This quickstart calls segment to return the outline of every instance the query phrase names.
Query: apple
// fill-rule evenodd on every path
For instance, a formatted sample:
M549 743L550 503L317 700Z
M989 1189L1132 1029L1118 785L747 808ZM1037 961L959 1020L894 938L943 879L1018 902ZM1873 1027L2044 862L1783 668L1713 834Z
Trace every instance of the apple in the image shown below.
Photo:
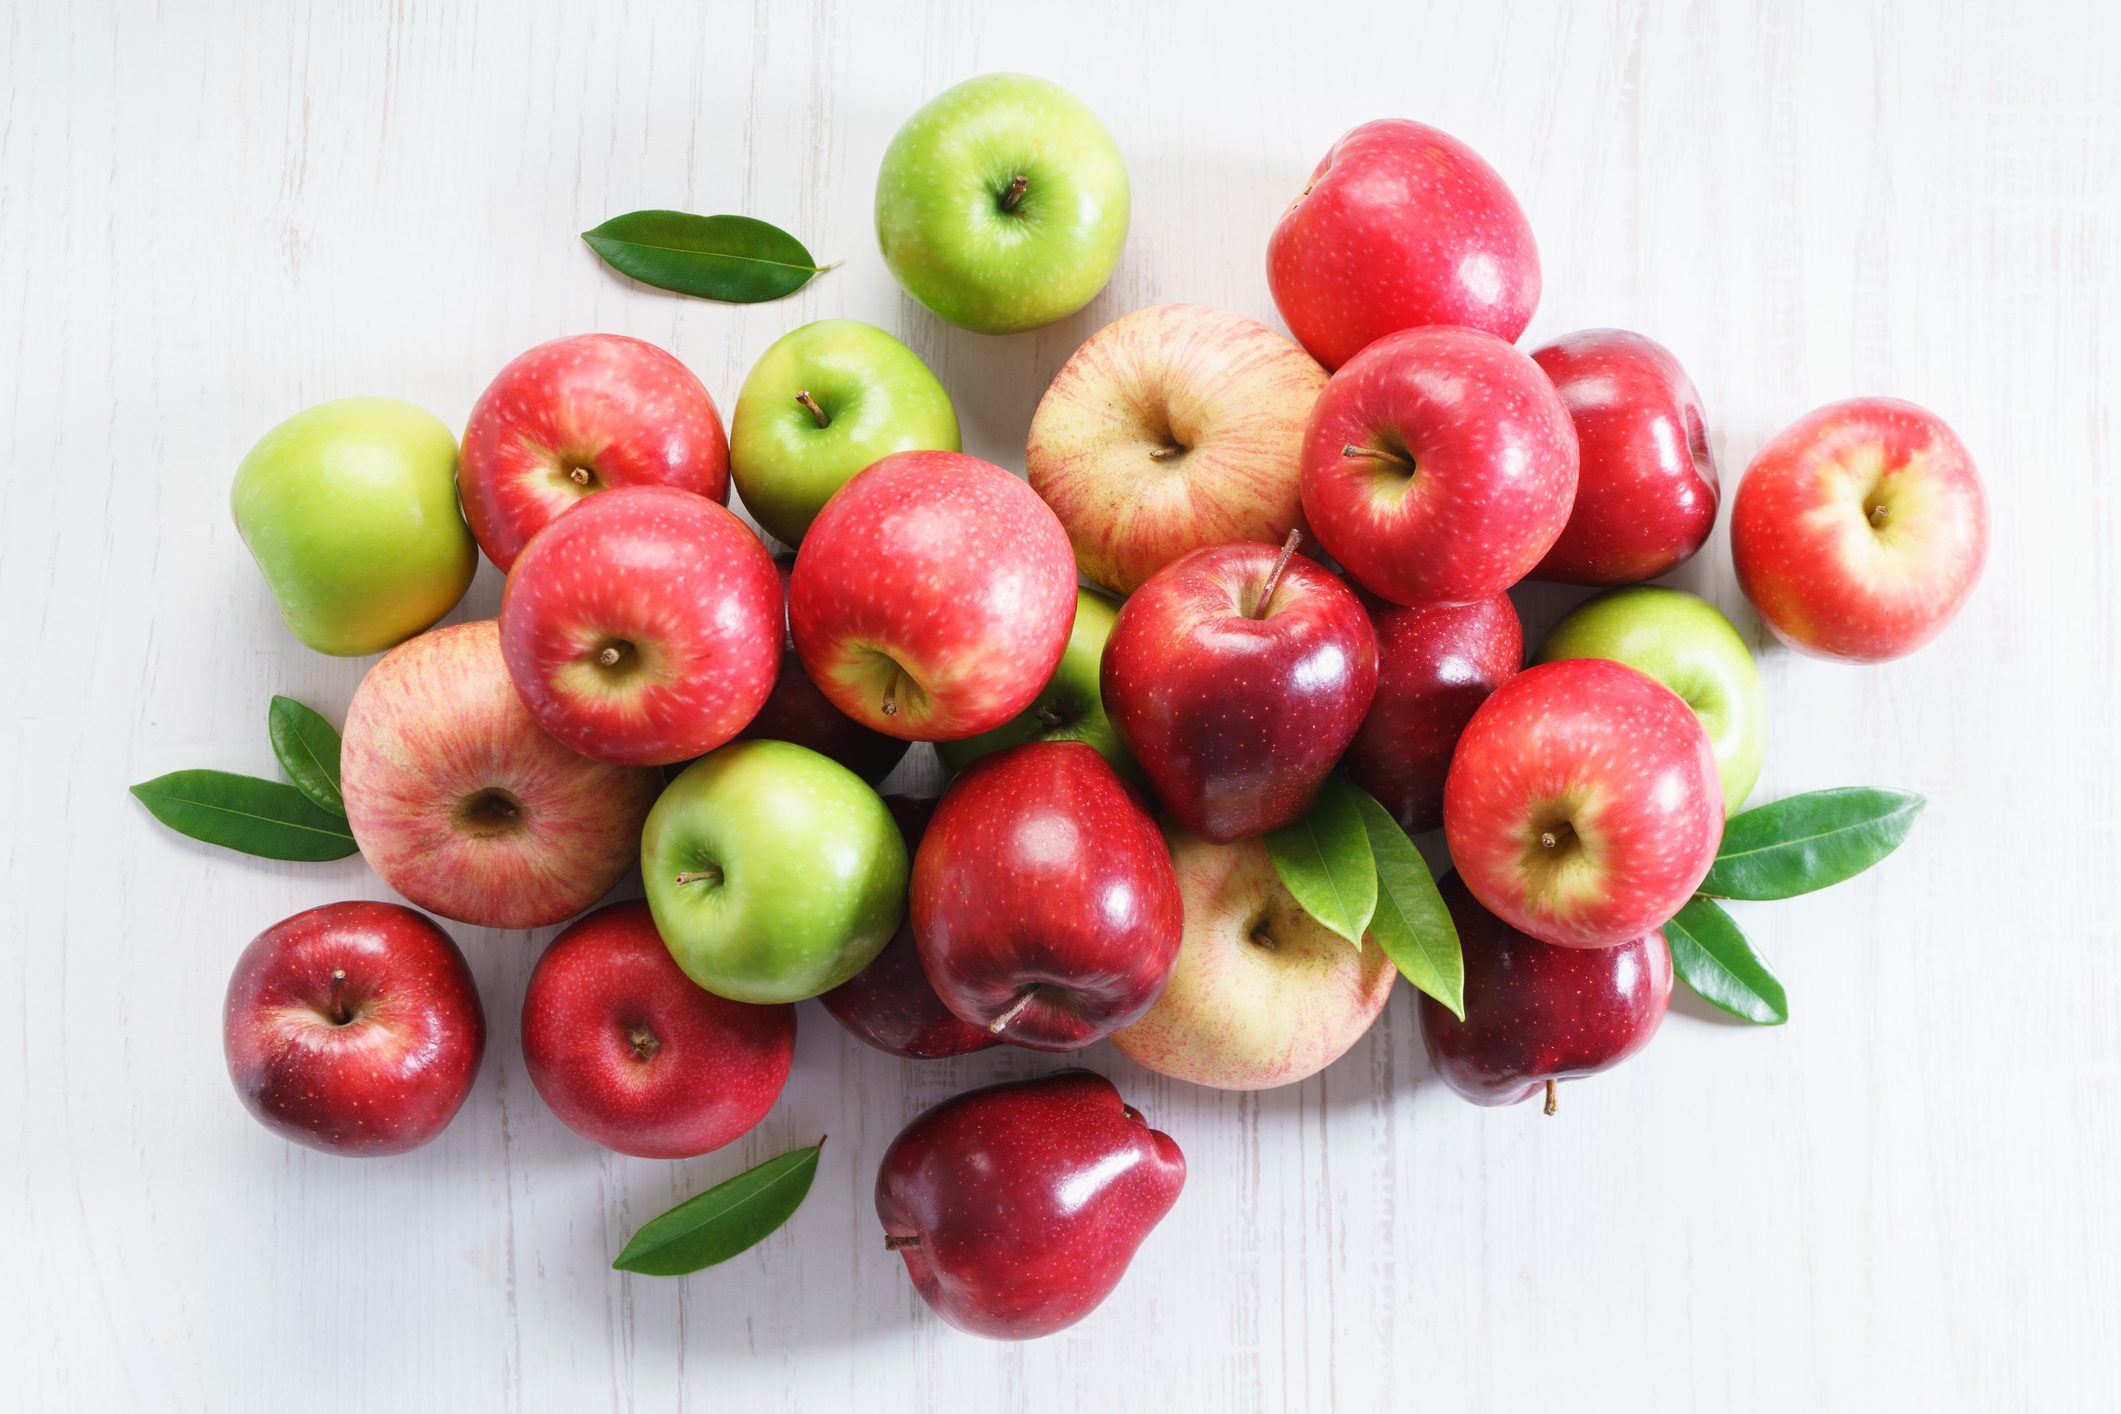
M1345 364L1329 381L1313 410L1303 452L1302 491L1306 518L1323 546L1363 588L1398 604L1467 603L1494 597L1524 577L1546 554L1567 522L1578 478L1578 450L1569 412L1540 368L1516 348L1477 330L1438 326L1410 329L1381 339Z
M937 993L956 1016L1022 1047L1052 1051L1079 1050L1140 1017L1163 987L1181 941L1182 905L1169 854L1156 825L1101 756L1082 742L1033 742L975 762L945 793L916 853L911 886L912 919L921 962Z
M733 738L764 705L778 674L785 619L780 581L765 547L737 516L713 501L673 487L639 486L601 493L535 535L510 570L499 617L503 658L525 704L545 731L580 754L623 765L664 765L700 756Z
M434 1139L455 1117L472 1088L484 1049L485 1018L469 967L451 938L423 915L401 905L351 900L305 910L260 933L241 953L227 988L224 1009L224 1052L231 1081L245 1106L261 1123L283 1137L323 1151L356 1157L406 1153Z
M1616 329L1592 329L1575 333L1535 350L1531 357L1547 374L1572 417L1579 448L1579 476L1574 504L1563 533L1532 572L1537 579L1603 586L1639 583L1666 573L1696 554L1714 527L1720 491L1700 395L1674 355L1644 335Z
M344 722L341 783L349 826L365 860L393 889L418 906L461 922L505 930L554 925L586 910L620 881L633 862L634 842L663 781L655 769L617 766L580 756L540 729L509 679L496 621L482 620L433 630L395 648L371 667L354 694Z
M921 963L909 913L882 951L861 972L817 998L826 1011L850 1033L872 1047L906 1059L942 1059L1000 1045L1000 1038L983 1026L971 1025L952 1013L937 994ZM889 795L884 800L900 828L909 853L916 851L936 802Z
M1460 940L1465 972L1463 1021L1427 995L1418 1000L1423 1043L1438 1077L1463 1098L1482 1106L1514 1105L1544 1090L1547 1114L1554 1113L1556 1082L1605 1071L1641 1050L1652 1039L1666 1013L1674 979L1671 956L1663 933L1655 929L1610 947L1589 949L1550 945L1519 931L1486 911L1453 873L1439 883Z
M1578 659L1532 666L1498 688L1476 712L1460 738L1445 786L1444 825L1451 858L1474 897L1506 923L1549 944L1586 948L1611 947L1660 927L1692 896L1717 853L1724 821L1723 793L1711 744L1696 714L1668 689L1635 669L1602 659Z
M1303 818L1368 711L1379 678L1376 639L1359 600L1338 578L1294 551L1295 533L1281 549L1244 542L1194 551L1162 569L1124 604L1107 643L1101 673L1102 697L1114 723L1165 807L1190 831L1217 844L1260 835Z
M785 604L796 555L787 552L773 558L781 589L783 633L778 675L764 705L740 734L741 738L789 741L834 759L874 786L890 774L907 752L910 742L872 730L839 711L810 678L795 648Z
M1541 292L1540 266L1531 226L1517 201L1494 169L1463 143L1432 126L1385 118L1349 130L1326 154L1270 235L1267 258L1268 284L1277 308L1299 342L1329 369L1337 369L1373 341L1399 330L1428 325L1466 326L1514 342L1529 322Z
M289 631L310 649L337 656L363 656L385 650L441 620L461 598L476 571L478 553L455 500L456 442L448 426L423 409L387 398L347 398L311 407L274 427L246 454L235 475L231 499L235 523L269 587Z
M1721 783L1726 817L1737 813L1756 783L1765 753L1768 708L1760 675L1749 649L1729 620L1708 602L1677 589L1646 585L1610 590L1577 607L1556 624L1536 656L1537 663L1594 657L1622 663L1656 679L1694 710L1711 743Z
M1303 522L1299 470L1303 431L1326 376L1315 360L1286 338L1237 314L1197 305L1162 305L1138 310L1104 327L1079 348L1054 378L1032 419L1027 454L1028 480L1065 526L1084 577L1122 594L1130 593L1166 564L1195 548L1247 539L1276 545Z
M512 360L477 400L466 427L459 481L465 515L484 553L505 573L536 532L580 500L608 488L666 484L726 503L729 473L729 450L718 410L701 381L674 356L642 340L611 334L586 334L545 342Z
M658 799L639 837L641 870L656 926L677 963L696 984L733 1001L766 1004L798 1001L835 987L863 969L885 945L904 914L908 868L905 844L883 801L850 770L809 749L779 741L741 741L723 747L687 767Z
M898 130L885 152L875 192L875 220L880 250L893 276L916 300L950 323L987 334L1018 332L1050 323L1083 307L1104 287L1119 259L1130 215L1127 172L1116 142L1091 110L1057 83L1021 74L993 73L958 83L923 106Z
M1066 646L1076 605L1075 567L1065 534L1050 510L1025 483L995 465L953 452L909 452L884 458L848 482L814 522L791 575L789 610L795 644L808 675L841 712L872 728L903 739L936 741L973 736L1001 725L1027 708L1051 677Z
M1479 706L1523 665L1523 634L1519 617L1506 593L1464 605L1398 606L1364 593L1363 602L1377 636L1380 668L1377 692L1343 760L1351 778L1378 801L1409 834L1432 830L1442 824L1444 783L1459 736Z
M1183 937L1168 983L1148 1013L1112 1037L1118 1048L1139 1064L1177 1079L1222 1089L1257 1090L1295 1083L1320 1071L1351 1049L1383 1011L1399 974L1390 959L1368 938L1358 949L1314 920L1285 888L1264 845L1255 840L1215 845L1175 829L1168 837L1183 906Z
M1968 449L1942 420L1914 403L1865 397L1819 408L1785 429L1755 456L1736 492L1731 527L1733 557L1740 585L1770 630L1792 648L1825 658L1868 663L1898 658L1928 643L1957 615L1979 578L1988 550L1988 512L1983 487Z
M1052 1334L1082 1320L1114 1290L1146 1236L1174 1206L1185 1182L1185 1161L1176 1143L1147 1124L1103 1076L1074 1070L969 1091L919 1114L892 1142L877 1173L876 1202L888 1249L899 1254L924 1301L955 1328L992 1339L1025 1340Z
M526 1069L539 1096L563 1123L586 1139L623 1154L656 1159L690 1158L723 1147L753 1128L776 1103L791 1069L797 1017L791 1005L756 1006L724 999L693 985L670 956L643 900L608 905L568 926L544 951L530 976L522 1010L521 1039Z
M1049 681L1025 710L999 727L974 737L937 743L937 752L946 768L954 772L1000 750L1032 740L1080 740L1093 747L1123 776L1136 777L1140 772L1104 708L1100 686L1101 657L1119 611L1112 602L1094 590L1080 589L1071 632L1059 663Z

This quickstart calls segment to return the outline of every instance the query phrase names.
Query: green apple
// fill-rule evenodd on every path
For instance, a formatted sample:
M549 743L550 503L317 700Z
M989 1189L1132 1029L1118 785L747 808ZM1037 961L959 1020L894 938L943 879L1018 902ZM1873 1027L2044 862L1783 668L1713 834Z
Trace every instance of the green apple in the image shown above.
M450 428L421 408L387 398L348 398L311 407L273 428L252 449L237 469L231 499L236 525L271 590L288 629L305 645L330 655L359 656L380 652L433 625L453 608L473 579L478 549L459 508L456 486L457 443Z
M651 914L672 956L695 983L727 999L758 1004L793 1002L831 989L864 968L888 942L904 916L909 864L903 837L884 803L856 774L821 754L783 741L749 740L724 746L693 763L666 788L647 818L641 840L641 865Z
M745 380L734 410L731 438L731 474L744 506L767 532L789 546L797 545L826 501L850 478L884 456L907 450L959 451L959 424L947 392L927 366L904 344L875 326L851 319L814 321L783 336L764 353Z
M1042 326L1082 308L1104 287L1117 263L1129 221L1129 188L1123 159L1109 131L1079 99L1052 82L1015 73L981 75L952 87L918 110L895 135L884 156L876 190L875 215L881 252L895 279L923 305L950 322L979 333L1010 333Z
M1588 600L1557 623L1534 659L1535 663L1598 657L1631 666L1668 687L1696 712L1711 742L1722 781L1727 816L1736 813L1754 787L1763 762L1767 729L1765 693L1754 659L1732 623L1712 605L1692 594L1661 586L1641 585L1613 590Z
M1122 776L1139 780L1139 769L1107 715L1101 698L1100 679L1103 650L1119 611L1112 601L1093 591L1080 588L1071 634L1056 670L1028 708L999 727L973 737L935 743L938 753L947 769L957 772L983 757L1032 740L1080 740L1096 749Z

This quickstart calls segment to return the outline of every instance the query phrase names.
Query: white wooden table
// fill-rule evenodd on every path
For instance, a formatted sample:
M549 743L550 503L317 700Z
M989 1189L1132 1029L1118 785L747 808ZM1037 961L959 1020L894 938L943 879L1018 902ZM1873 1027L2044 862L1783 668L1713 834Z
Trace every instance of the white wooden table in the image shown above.
M1098 7L629 2L620 6L6 3L0 127L0 861L0 1365L9 1409L621 1409L2110 1408L2120 1371L2121 963L2116 957L2116 390L2121 381L2121 22L2108 4L1820 5L1171 4ZM1188 1153L1192 1183L1110 1303L1069 1334L1016 1349L959 1336L929 1315L880 1241L869 1189L884 1144L919 1108L975 1083L1054 1064L1016 1051L921 1067L865 1050L809 1005L781 1105L734 1149L677 1165L600 1154L545 1113L520 1068L515 1010L544 935L459 931L491 1013L491 1051L469 1107L437 1144L398 1161L340 1161L288 1146L251 1122L228 1092L217 1015L230 962L255 931L302 906L388 893L358 862L284 867L189 844L153 825L123 787L183 765L270 771L263 708L280 691L340 714L365 664L309 654L283 631L226 513L231 469L259 432L302 405L354 392L402 395L457 423L503 361L542 338L602 328L673 348L728 407L753 357L801 321L848 314L900 332L953 391L971 451L1012 466L1045 381L1090 330L1145 302L1206 301L1270 320L1263 238L1317 156L1347 126L1388 113L1427 118L1466 138L1508 176L1540 232L1547 293L1526 343L1600 322L1644 329L1677 350L1706 396L1728 486L1766 436L1816 403L1865 391L1915 397L1951 420L1984 465L1996 524L1987 582L1951 633L1915 658L1866 672L1776 651L1735 591L1723 535L1675 578L1729 609L1762 649L1774 734L1759 799L1845 782L1912 787L1932 801L1906 849L1873 875L1812 899L1742 911L1792 995L1787 1028L1747 1030L1683 1001L1644 1057L1566 1095L1560 1117L1465 1107L1430 1077L1405 988L1365 1044L1314 1081L1255 1097L1204 1092L1089 1054ZM1119 274L1089 310L1052 328L1000 341L945 328L895 289L874 250L869 208L880 151L901 119L951 81L1001 67L1051 75L1103 114L1129 156L1136 218ZM740 309L666 296L611 277L575 237L608 214L659 205L774 219L843 265L788 302ZM608 1272L623 1236L676 1199L821 1132L832 1136L813 1196L790 1227L725 1267L675 1283ZM458 615L492 614L501 585L486 567ZM1525 595L1534 634L1575 596Z

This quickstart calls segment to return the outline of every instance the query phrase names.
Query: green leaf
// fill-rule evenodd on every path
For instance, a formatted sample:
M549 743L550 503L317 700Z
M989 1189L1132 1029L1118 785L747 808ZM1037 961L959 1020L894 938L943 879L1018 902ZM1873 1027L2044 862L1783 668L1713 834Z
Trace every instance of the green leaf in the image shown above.
M160 822L186 836L252 855L289 861L327 861L355 854L357 846L344 819L318 807L298 789L284 783L211 770L186 770L168 774L129 788Z
M719 1263L750 1248L784 1224L805 1199L813 1181L824 1139L817 1144L775 1157L688 1200L647 1223L635 1233L612 1264L615 1269L660 1276L681 1276Z
M1301 907L1325 927L1359 947L1377 906L1378 874L1358 799L1362 792L1342 777L1329 775L1310 814L1295 824L1267 834L1263 841L1282 881Z
M1427 864L1388 810L1359 787L1354 790L1375 863L1379 892L1369 934L1411 984L1463 1019L1464 967L1460 939Z
M269 732L274 753L293 784L318 807L343 818L346 812L340 786L341 737L325 718L306 706L285 696L272 697L268 717Z
M1775 900L1805 894L1848 879L1876 864L1901 844L1925 802L1919 794L1879 789L1853 787L1809 792L1743 812L1727 822L1718 855L1698 892L1712 897L1743 900Z
M823 270L798 239L765 222L739 215L702 216L667 210L644 210L617 216L582 234L585 241L610 266L633 279L670 291L727 302L750 303L780 298L796 291Z
M1729 915L1712 900L1697 895L1662 929L1671 951L1675 974L1708 1002L1742 1019L1760 1024L1780 1024L1788 1020L1785 991Z

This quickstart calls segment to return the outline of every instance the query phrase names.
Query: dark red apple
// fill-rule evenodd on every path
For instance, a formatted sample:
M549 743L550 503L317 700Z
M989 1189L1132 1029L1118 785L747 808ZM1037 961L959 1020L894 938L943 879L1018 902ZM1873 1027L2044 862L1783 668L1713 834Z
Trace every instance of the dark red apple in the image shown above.
M314 1148L353 1157L400 1154L431 1141L449 1124L470 1092L483 1052L486 1024L471 973L453 940L425 916L401 905L351 900L313 908L286 919L258 935L241 953L225 994L223 1041L230 1078L247 1109L276 1134Z
M921 842L912 871L911 914L922 965L944 1003L960 1018L1028 1049L1063 1051L1083 1048L1146 1013L1168 979L1182 936L1182 905L1171 859L1159 829L1101 755L1083 742L1029 742L976 762L949 785Z
M739 736L752 739L782 740L800 745L840 762L873 786L888 776L908 751L910 742L875 731L840 712L809 677L795 648L784 605L783 614L784 635L778 675L766 703ZM790 552L774 557L784 600L796 557Z
M1666 573L1696 553L1714 528L1720 488L1701 400L1690 378L1669 350L1643 335L1616 329L1592 329L1572 334L1536 350L1531 357L1547 374L1572 417L1579 448L1579 473L1574 504L1563 532L1532 572L1537 579L1605 586L1642 582Z
M1144 1239L1176 1203L1185 1181L1185 1161L1177 1145L1122 1101L1110 1081L1086 1071L1066 1071L961 1094L919 1115L892 1142L877 1174L876 1203L889 1250L897 1250L922 1298L952 1326L993 1339L1033 1340L1069 1327L1093 1311L1117 1285Z
M1363 601L1377 635L1380 667L1376 695L1343 761L1352 779L1377 799L1409 834L1432 830L1442 825L1444 783L1459 736L1481 703L1523 666L1524 649L1521 622L1507 594L1465 605L1398 606L1364 593Z
M985 1049L1001 1043L999 1035L958 1018L940 999L921 964L909 913L882 952L860 973L817 998L825 1008L849 1033L877 1049L908 1059L941 1059ZM905 838L909 858L915 856L936 802L893 795L884 799Z
M1530 222L1499 174L1465 144L1438 129L1406 119L1367 122L1344 135L1324 156L1269 238L1267 278L1277 308L1297 340L1328 369L1338 368L1375 339L1402 329L1426 325L1462 325L1514 342L1528 325L1541 293L1540 265Z
M1425 1049L1439 1077L1455 1092L1475 1104L1493 1106L1518 1103L1545 1089L1552 1114L1554 1083L1607 1070L1647 1046L1666 1014L1673 981L1671 955L1661 930L1595 950L1546 944L1502 922L1478 903L1455 873L1439 885L1461 941L1465 971L1465 1019L1461 1021L1431 997L1420 997L1420 1019Z
M1282 549L1247 542L1196 550L1163 567L1126 601L1107 641L1101 668L1101 695L1108 714L1165 806L1191 832L1217 844L1253 837L1301 820L1359 726L1377 688L1378 659L1375 635L1359 601L1345 583L1292 549L1294 535Z
M686 977L659 936L646 902L636 900L607 906L582 918L555 937L537 963L527 986L522 1015L522 1052L533 1086L559 1119L576 1133L611 1150L637 1157L667 1159L694 1157L722 1147L752 1129L777 1101L791 1068L796 1021L792 1004L752 1005L710 994Z
M1568 410L1541 368L1511 345L1477 330L1426 326L1391 335L1368 347L1333 376L1314 408L1303 446L1302 490L1307 521L1323 546L1358 584L1397 604L1466 603L1491 598L1522 579L1546 554L1566 524L1578 481L1578 449Z

